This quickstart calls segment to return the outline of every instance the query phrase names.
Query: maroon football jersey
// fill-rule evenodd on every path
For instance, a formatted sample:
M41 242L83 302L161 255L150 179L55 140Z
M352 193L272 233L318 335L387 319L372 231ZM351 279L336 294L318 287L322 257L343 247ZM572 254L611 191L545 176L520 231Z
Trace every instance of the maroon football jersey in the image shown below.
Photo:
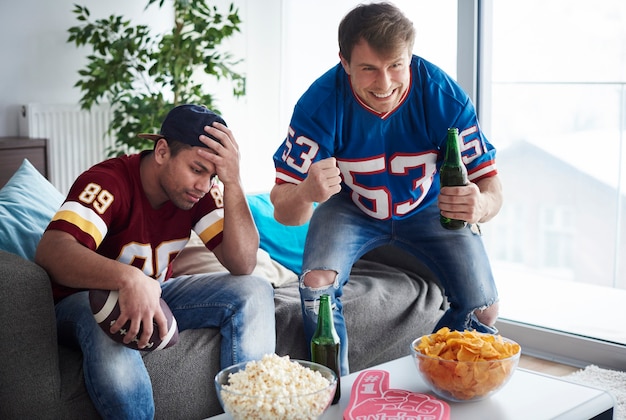
M223 226L223 202L221 192L216 186L189 210L179 209L170 200L157 209L152 208L142 188L139 167L144 153L110 159L94 166L79 176L71 188L66 200L52 219L47 229L61 230L72 235L83 245L106 257L138 267L147 275L161 282L166 280L170 272L170 264L188 241L193 228L210 250L221 242ZM63 287L53 282L53 292L56 301L79 290Z

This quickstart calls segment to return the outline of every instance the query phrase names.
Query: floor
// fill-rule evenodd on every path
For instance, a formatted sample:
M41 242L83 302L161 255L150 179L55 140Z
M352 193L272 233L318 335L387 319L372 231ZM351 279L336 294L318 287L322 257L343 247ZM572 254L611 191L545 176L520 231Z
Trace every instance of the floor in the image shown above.
M526 355L522 355L519 362L519 367L555 376L564 376L579 370L579 368L567 365L541 359Z

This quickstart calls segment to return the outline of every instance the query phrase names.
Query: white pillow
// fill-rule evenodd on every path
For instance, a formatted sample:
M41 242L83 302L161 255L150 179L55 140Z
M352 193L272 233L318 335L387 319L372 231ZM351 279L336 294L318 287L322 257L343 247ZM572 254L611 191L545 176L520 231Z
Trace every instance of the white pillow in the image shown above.
M177 276L187 274L197 274L227 271L225 267L218 261L214 253L208 250L197 235L192 230L190 239L186 246L179 254L173 263L173 276ZM297 281L298 277L295 273L270 258L270 255L262 249L259 249L257 255L257 265L252 274L265 278L272 283L274 287L279 287L289 282Z

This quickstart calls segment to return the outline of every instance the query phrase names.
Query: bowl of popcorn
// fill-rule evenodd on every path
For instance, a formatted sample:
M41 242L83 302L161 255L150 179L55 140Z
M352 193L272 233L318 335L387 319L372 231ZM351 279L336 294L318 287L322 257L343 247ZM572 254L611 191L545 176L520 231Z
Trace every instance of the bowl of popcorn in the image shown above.
M308 361L291 359L287 356L265 355L261 360L238 363L221 371L215 376L216 392L223 409L235 420L261 419L284 420L317 420L329 406L333 398L337 384L337 377L332 370L322 365Z
M509 380L517 367L521 352L520 345L512 340L493 334L480 333L475 331L452 331L445 327L435 333L423 336L413 341L411 345L411 350L419 375L437 396L450 401L458 402L475 401L489 397L502 388Z

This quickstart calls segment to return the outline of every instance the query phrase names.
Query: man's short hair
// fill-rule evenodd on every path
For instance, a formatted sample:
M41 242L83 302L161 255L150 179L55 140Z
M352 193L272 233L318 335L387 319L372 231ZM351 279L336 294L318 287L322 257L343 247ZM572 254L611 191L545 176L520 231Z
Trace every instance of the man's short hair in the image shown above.
M342 57L350 63L353 47L362 40L366 41L377 53L384 55L390 55L398 52L399 46L406 47L410 55L412 51L415 39L415 30L412 22L394 5L385 2L368 4L360 4L348 13L342 20L339 26L338 33L339 49Z

